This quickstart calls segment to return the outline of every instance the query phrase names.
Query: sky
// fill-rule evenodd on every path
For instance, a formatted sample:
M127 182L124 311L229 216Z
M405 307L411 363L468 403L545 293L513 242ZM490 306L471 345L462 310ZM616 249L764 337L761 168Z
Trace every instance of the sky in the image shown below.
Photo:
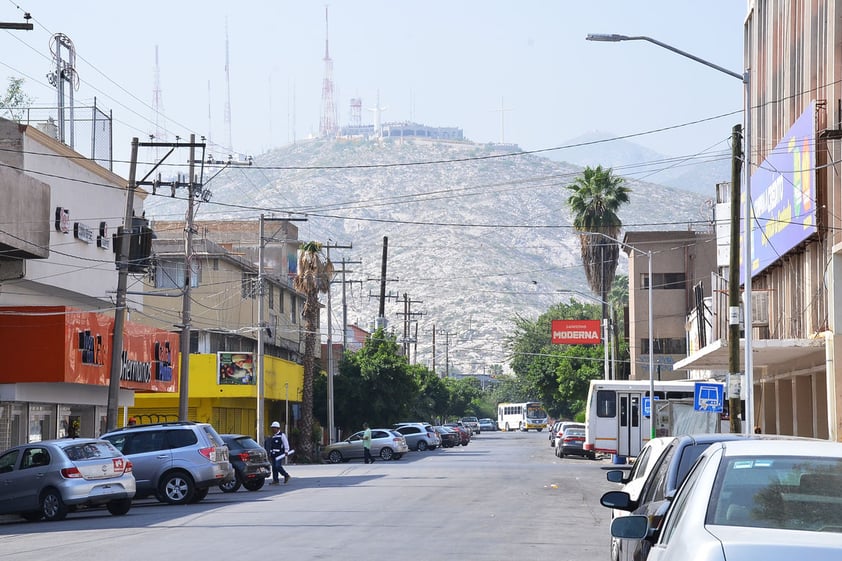
M24 78L24 88L36 107L56 107L58 95L45 76L55 68L50 50L51 36L61 32L73 42L79 85L73 97L76 107L96 104L113 113L115 170L124 176L133 136L145 142L160 129L168 140L206 137L215 156L229 150L225 106L230 91L230 143L235 154L252 156L318 134L325 66L325 6L329 11L329 50L340 126L348 123L350 98L362 98L364 124L371 124L379 102L383 122L410 120L432 126L460 127L470 141L515 143L527 151L563 147L572 139L596 131L622 136L667 156L683 156L726 147L733 125L742 122L743 84L735 78L646 41L611 43L585 41L588 33L613 33L652 38L741 74L746 0L649 0L634 2L627 0L428 0L423 2L372 0L337 1L330 3L280 0L243 2L146 0L142 2L0 0L0 22L21 22L25 12L31 13L34 31L0 30L0 84L4 93L9 77ZM157 114L154 101L156 89L160 93Z

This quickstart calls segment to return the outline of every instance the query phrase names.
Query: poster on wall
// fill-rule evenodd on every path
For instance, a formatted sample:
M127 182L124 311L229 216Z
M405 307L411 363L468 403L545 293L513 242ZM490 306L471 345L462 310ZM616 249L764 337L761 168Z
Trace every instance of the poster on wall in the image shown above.
M238 352L234 353L226 352L218 352L218 383L239 385L248 384L255 384L255 374L253 357L253 353L249 352Z

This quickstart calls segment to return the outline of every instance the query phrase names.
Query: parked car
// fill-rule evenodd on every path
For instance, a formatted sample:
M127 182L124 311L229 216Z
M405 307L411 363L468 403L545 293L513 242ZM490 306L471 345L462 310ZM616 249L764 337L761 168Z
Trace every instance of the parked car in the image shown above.
M601 504L609 508L628 511L633 515L642 515L648 518L652 528L659 528L671 501L696 459L713 443L746 438L740 434L717 433L713 434L687 435L673 438L645 481L636 500L632 500L626 491L611 491L604 494L601 499ZM618 539L616 544L617 548L617 559L624 561L637 561L646 559L652 542L648 540L638 540Z
M409 451L405 437L394 429L374 428L370 430L372 434L371 447L371 453L373 457L378 457L384 460L398 460ZM364 459L364 454L362 438L364 431L358 431L346 439L323 447L321 453L323 460L333 463L347 462L353 459Z
M618 469L608 471L605 476L609 481L623 484L622 491L626 492L632 501L637 500L642 487L651 471L672 441L674 437L660 437L648 440L628 470ZM611 537L611 561L618 561L619 555L619 543L617 538ZM619 517L629 515L628 511L617 509L612 509L612 520Z
M229 460L229 451L223 440L210 424L184 421L129 426L104 434L102 438L109 441L132 461L134 474L137 482L136 499L153 495L160 501L172 504L180 504L202 501L210 489L235 477L235 472Z
M557 455L560 459L570 455L584 456L594 461L596 452L584 450L585 432L584 428L568 427L564 431L558 445L556 446Z
M556 449L556 454L558 457L558 448L559 444L563 437L564 431L568 428L576 428L580 429L585 430L585 424L577 422L569 421L562 421L557 424L557 428L553 431L551 433L553 437L553 445Z
M223 492L235 492L242 486L251 491L257 491L264 486L266 478L271 476L271 464L265 449L249 436L238 434L221 434L222 438L229 450L229 459L235 472L235 477L218 485Z
M409 449L418 451L433 450L441 445L441 440L436 432L431 425L424 423L400 423L395 425L395 430L400 433L405 437Z
M497 429L496 423L492 419L488 418L480 418L479 421L480 431L496 431Z
M551 425L549 426L548 437L549 443L551 447L555 447L555 440L558 432L558 428L563 421L556 421Z
M454 422L452 423L446 423L442 426L448 427L460 434L460 441L461 445L466 446L470 443L472 435L471 430L466 427L459 422Z
M440 437L442 442L441 446L444 448L448 448L460 445L462 438L460 433L449 427L439 426L435 426L434 429Z
M670 509L662 525L653 526L647 516L629 516L616 519L612 524L612 533L624 540L642 540L645 536L655 542L649 553L649 561L696 560L738 561L808 559L812 561L833 561L842 558L842 508L842 444L830 441L781 439L749 439L714 443L703 452L672 500Z
M136 483L132 471L132 462L107 441L98 439L78 438L34 442L7 449L0 457L0 514L20 514L25 520L34 521L42 519L56 521L64 519L69 511L82 507L105 506L112 515L124 515L129 511L136 491Z
M460 419L460 422L466 427L471 430L472 434L480 434L481 431L478 418L474 416L465 416Z

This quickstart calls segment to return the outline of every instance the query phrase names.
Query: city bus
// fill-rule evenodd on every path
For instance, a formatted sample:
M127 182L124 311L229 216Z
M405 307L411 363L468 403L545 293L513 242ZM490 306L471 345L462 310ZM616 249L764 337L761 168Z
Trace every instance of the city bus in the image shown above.
M498 404L498 410L497 421L498 429L502 431L518 430L526 432L531 429L535 429L539 432L543 430L547 425L547 414L540 402L523 402L519 403L502 403Z
M609 380L591 380L587 402L585 423L586 427L585 450L627 457L636 457L643 445L650 439L651 433L650 417L644 415L642 398L649 397L650 385L649 380ZM696 380L678 380L676 381L654 381L655 400L679 400L692 402Z

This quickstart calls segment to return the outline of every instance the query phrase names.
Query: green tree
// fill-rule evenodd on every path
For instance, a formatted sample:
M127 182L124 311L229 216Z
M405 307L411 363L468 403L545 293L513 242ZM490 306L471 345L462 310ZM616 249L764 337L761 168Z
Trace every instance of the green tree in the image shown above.
M625 186L625 181L622 177L614 176L612 170L599 166L595 168L587 167L567 188L571 193L567 200L567 204L573 215L573 226L579 232L581 260L584 267L587 281L592 291L602 299L602 319L608 319L608 292L613 283L619 258L619 245L615 240L621 231L622 223L617 214L622 205L629 202L630 189Z
M0 100L0 116L5 116L12 120L19 121L25 116L26 110L32 105L32 99L24 92L23 88L24 78L18 78L10 77L6 92Z
M602 376L604 356L603 345L585 346L563 346L551 344L551 324L554 319L596 319L600 310L595 304L584 304L572 299L568 303L557 304L533 321L522 317L516 318L515 329L505 343L512 368L519 383L513 388L509 388L513 395L504 401L540 400L552 416L572 416L587 397L587 382L582 386L582 379L588 380Z
M315 353L319 332L319 317L320 313L319 294L327 292L334 268L328 259L322 259L320 243L312 241L304 244L299 248L297 273L294 279L294 288L305 295L305 302L302 314L304 321L304 335L305 345L303 359L304 372L302 394L302 412L300 432L302 437L298 453L304 461L314 461L314 444L309 436L313 433L313 389L317 368Z

